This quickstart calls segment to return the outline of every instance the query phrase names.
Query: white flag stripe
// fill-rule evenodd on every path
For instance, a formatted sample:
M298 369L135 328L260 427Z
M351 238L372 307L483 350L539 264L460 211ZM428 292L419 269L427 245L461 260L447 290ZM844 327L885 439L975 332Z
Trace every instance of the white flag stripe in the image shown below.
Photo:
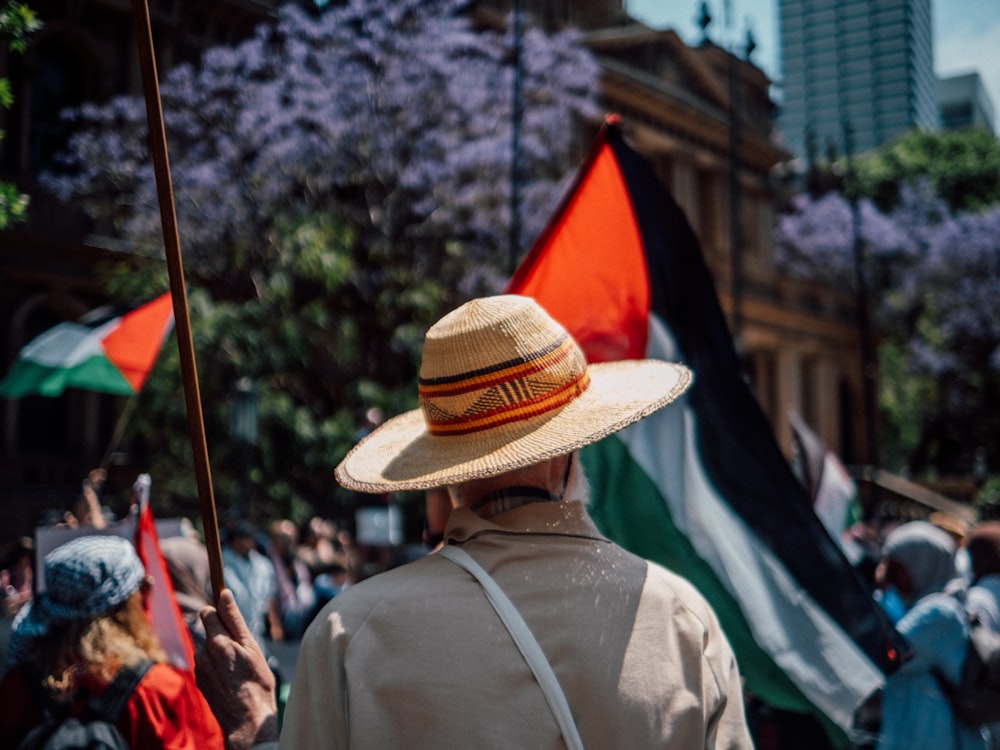
M26 345L19 355L21 359L28 360L47 367L68 369L79 365L91 358L104 355L102 342L106 335L118 325L119 321L115 319L97 328L92 328L74 323L62 323L41 334Z
M814 506L815 512L832 537L839 542L848 522L849 511L851 503L856 494L856 487L853 481L834 454L828 451L825 456L823 470Z
M751 628L754 639L790 677L808 699L840 726L849 728L853 707L883 681L881 673L862 651L790 575L778 559L754 537L751 531L714 489L703 471L696 447L696 419L685 399L619 433L639 467L660 487L676 526L689 540L737 602ZM675 348L672 338L655 316L651 317L648 356L666 358ZM682 466L674 449L678 434L683 436Z

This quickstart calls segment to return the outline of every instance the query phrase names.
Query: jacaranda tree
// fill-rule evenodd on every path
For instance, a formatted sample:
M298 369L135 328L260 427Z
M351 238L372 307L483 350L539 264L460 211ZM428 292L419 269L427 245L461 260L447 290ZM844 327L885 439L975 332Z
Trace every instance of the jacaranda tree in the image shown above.
M792 213L781 218L776 235L777 256L782 267L794 274L831 281L849 289L855 284L854 241L855 216L859 216L864 278L869 289L879 338L880 397L883 419L883 457L888 468L915 473L969 474L978 448L985 451L989 466L1000 467L1000 272L1000 205L981 212L951 211L945 201L935 196L927 181L902 187L897 207L883 215L870 200L860 199L857 213L839 192L814 199L800 195Z
M464 4L455 0L353 0L313 14L291 3L244 44L209 51L199 65L172 70L161 85L182 246L189 279L194 334L214 463L223 501L232 496L234 459L227 444L227 394L238 377L251 377L259 392L263 433L252 471L259 509L301 516L338 499L331 469L354 440L364 410L374 405L390 413L414 405L417 358L423 332L442 312L475 295L499 290L509 268L513 66L512 32L477 27ZM524 113L520 145L523 245L533 239L558 200L587 136L582 126L594 120L597 65L572 31L550 34L529 27L522 42ZM49 177L48 187L84 208L103 231L123 238L140 256L160 254L159 217L142 99L122 98L75 112L76 130L60 174ZM134 427L160 490L189 498L192 493L177 369L169 352L144 392ZM109 287L118 295L165 289L165 272L158 264L138 264L108 270Z

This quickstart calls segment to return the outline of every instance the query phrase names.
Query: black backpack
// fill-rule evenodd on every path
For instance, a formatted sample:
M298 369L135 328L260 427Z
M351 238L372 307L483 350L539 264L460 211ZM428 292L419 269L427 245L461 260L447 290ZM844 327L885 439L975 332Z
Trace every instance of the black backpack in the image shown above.
M969 613L969 641L958 684L952 684L939 674L938 678L958 720L967 725L978 726L1000 722L1000 633L981 623L975 614Z
M146 661L134 668L123 667L101 695L90 697L81 716L71 716L69 706L56 703L43 693L38 680L31 680L33 687L38 686L35 692L37 700L41 700L44 717L43 722L31 730L19 746L18 750L129 750L128 744L115 725L118 718L141 679L152 665L152 661Z

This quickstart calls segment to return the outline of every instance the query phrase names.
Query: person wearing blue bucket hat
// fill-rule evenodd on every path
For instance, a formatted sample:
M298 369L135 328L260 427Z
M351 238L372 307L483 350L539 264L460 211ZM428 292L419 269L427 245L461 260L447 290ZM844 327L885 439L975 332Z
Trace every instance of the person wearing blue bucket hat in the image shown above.
M192 748L220 750L224 745L220 727L196 686L192 673L170 665L149 622L144 605L144 594L151 582L130 540L110 535L89 535L75 538L51 551L43 561L45 589L20 611L14 622L5 669L0 686L0 749L17 746L30 730L42 722L47 705L61 707L73 715L83 713L91 696L100 695L123 669L142 676L115 723L131 748Z

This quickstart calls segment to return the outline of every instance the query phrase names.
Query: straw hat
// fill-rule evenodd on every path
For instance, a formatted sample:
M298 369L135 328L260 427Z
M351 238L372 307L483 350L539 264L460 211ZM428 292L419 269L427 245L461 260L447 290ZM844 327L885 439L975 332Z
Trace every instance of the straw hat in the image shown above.
M569 453L628 426L678 398L692 382L691 370L681 365L655 360L630 360L587 365L583 351L564 328L531 299L513 294L472 300L439 320L426 334L419 380L420 408L389 419L358 443L336 468L336 478L345 488L371 493L438 487L501 474Z

